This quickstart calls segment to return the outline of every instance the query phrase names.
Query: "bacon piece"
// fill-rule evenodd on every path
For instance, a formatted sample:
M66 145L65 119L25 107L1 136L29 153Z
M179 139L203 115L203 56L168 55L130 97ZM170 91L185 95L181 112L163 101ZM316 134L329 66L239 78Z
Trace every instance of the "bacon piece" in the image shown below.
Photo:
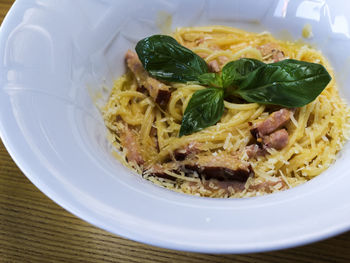
M158 164L155 164L150 167L150 168L146 170L147 174L158 177L171 180L175 180L176 178L173 177L166 173L165 170L166 170L162 165Z
M275 182L269 181L268 181L254 185L250 185L249 188L251 190L264 191L262 192L270 193L272 192L272 188L278 184L279 184L280 182L281 186L278 190L281 190L286 188L287 186L285 182L281 179Z
M263 148L256 144L251 144L253 145L246 146L245 150L249 158L255 158L259 156L263 156L266 155L267 152L266 149Z
M273 60L273 62L277 62L282 60L286 58L285 57L284 52L280 50L280 48L277 44L273 43L268 43L257 47L258 50L259 49L263 57L267 57L267 56Z
M184 148L175 150L174 152L174 156L175 160L180 161L182 161L186 159L186 157L193 157L193 155L199 153L200 151L199 146L200 148L200 144L196 142L191 142Z
M292 113L288 110L283 108L281 110L274 112L266 119L265 120L255 124L251 130L251 134L256 138L262 137L271 133L275 131L285 125L290 119L290 117Z
M147 72L144 68L136 53L128 50L125 56L126 61L127 65L134 74L140 89L144 88L148 91L149 95L153 98L155 102L162 106L166 105L170 98L171 94L168 86L149 76Z
M267 154L267 148L273 148L279 150L283 149L288 143L289 137L288 133L286 129L279 129L283 126L289 121L292 113L290 110L285 109L281 109L281 110L274 112L265 120L255 124L250 131L254 138L257 139L257 144L250 145L246 147L246 152L249 158L255 158L259 156L263 156Z
M222 66L228 62L229 58L225 56L220 56L217 58L220 65L221 66Z
M215 73L220 72L222 67L227 63L229 59L225 56L219 56L218 58L209 62L208 65L210 71Z
M208 190L210 191L214 191L216 190L215 188L224 190L226 192L224 193L230 194L233 192L228 188L233 188L231 189L235 192L242 192L245 188L245 183L247 182L231 181L219 181L215 179L210 179L210 180L203 182L203 187Z
M175 161L162 164L156 164L145 170L144 173L163 178L175 180L172 176L166 173L165 171L171 171L176 173L181 171L185 173L197 172L202 179L208 180L212 180L222 187L225 185L217 182L223 181L240 183L239 187L235 184L227 184L226 187L231 186L234 188L242 188L250 176L254 176L254 171L249 163L239 160L237 156L230 155L230 154L223 153L216 156L194 156L190 159L187 159L183 161Z
M273 148L277 150L281 150L282 149L288 144L289 136L287 131L285 130L287 129L281 129L274 132L267 136L265 136L263 137L263 141L264 147L269 148Z
M126 126L120 136L121 144L127 151L126 156L129 162L134 162L138 164L138 165L142 165L144 162L144 160L141 154L140 146L139 144L137 135L130 129Z
M258 144L254 144L250 145L245 148L247 154L249 158L255 158L259 156L263 156L267 154L268 153L267 149L272 148L276 149L277 150L281 150L286 146L287 146L289 140L289 136L288 132L284 129L281 129L274 132L269 135L267 135L262 138L258 138Z
M212 60L214 61L210 61L208 64L209 70L212 72L220 72L221 70L221 69L217 60Z
M206 179L216 179L220 181L233 181L246 182L249 177L254 175L254 172L252 168L249 163L240 160L236 157L228 154L220 154L216 156L197 156L197 160L192 160L184 161L184 167L189 170L198 172L200 176Z

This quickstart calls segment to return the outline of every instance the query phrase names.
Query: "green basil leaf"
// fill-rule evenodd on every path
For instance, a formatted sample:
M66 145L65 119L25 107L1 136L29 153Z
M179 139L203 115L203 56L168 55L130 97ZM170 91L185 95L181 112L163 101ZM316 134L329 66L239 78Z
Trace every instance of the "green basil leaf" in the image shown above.
M200 75L198 78L199 82L204 85L208 85L208 86L221 88L223 86L222 79L220 74L212 73L207 73Z
M174 38L164 35L153 35L138 42L135 49L144 67L149 73L152 76L162 80L178 82L197 81L199 75L203 74L208 72L208 67L205 61L195 53L185 47L180 45Z
M250 73L235 92L237 94L249 102L254 102L264 104L269 104L278 105L286 107L301 107L311 102L324 90L331 79L331 77L323 66L319 64L312 63L290 59L288 59L263 66Z
M265 63L255 59L243 58L238 60L230 62L225 65L222 70L222 77L223 87L226 88L232 86L239 86L241 82L245 79L248 74L260 67L265 65Z
M182 121L179 136L188 135L205 128L213 125L217 123L220 119L223 113L224 109L224 104L223 97L224 91L220 88L207 88L202 90L196 91L192 96L185 111Z

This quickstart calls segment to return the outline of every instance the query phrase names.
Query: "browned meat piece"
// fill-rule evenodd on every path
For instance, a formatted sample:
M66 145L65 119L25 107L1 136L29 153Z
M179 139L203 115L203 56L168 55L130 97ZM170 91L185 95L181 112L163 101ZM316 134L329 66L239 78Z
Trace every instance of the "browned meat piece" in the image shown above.
M259 156L263 156L267 153L266 149L263 148L256 144L251 144L253 145L246 146L245 150L249 158L255 158Z
M199 146L200 148L200 144L196 142L190 142L186 147L182 149L178 149L174 151L174 156L175 160L180 161L182 161L186 159L186 157L193 157L193 155L199 153L200 151Z
M242 192L245 188L245 182L233 181L219 181L215 179L210 179L210 180L203 182L203 187L208 190L210 191L214 191L217 189L221 189L225 191L225 193L229 194L233 193L228 189L231 188L235 192Z
M263 57L267 57L267 56L273 60L273 62L277 62L282 60L286 58L285 57L284 52L280 50L280 48L277 44L273 43L267 43L267 44L260 46L257 47L260 51Z
M218 72L220 72L222 67L227 63L229 59L225 56L219 56L218 58L208 63L209 71L217 73Z
M263 156L267 154L267 148L273 148L279 150L283 149L288 143L289 137L288 133L286 129L279 129L289 121L292 113L290 110L285 109L281 109L281 110L274 112L265 120L255 124L251 130L251 134L257 139L257 144L250 145L246 147L246 152L249 158L255 158L259 156Z
M219 56L218 59L220 66L222 66L227 63L229 59L227 58L229 57L223 56Z
M168 86L151 77L147 77L147 78L143 85L146 88L150 95L155 101L157 103L160 105L166 105L170 99L171 93Z
M134 162L139 165L143 164L144 162L143 157L142 157L137 135L130 129L126 126L124 130L121 134L120 136L121 144L126 150L126 156L129 162Z
M209 70L212 72L220 72L221 70L221 69L217 60L212 60L214 61L210 61L208 64Z
M262 138L258 138L257 143L259 144L254 144L250 145L245 148L247 154L249 158L255 158L257 157L266 155L268 153L267 149L269 148L273 148L277 150L281 150L286 146L287 146L289 140L289 136L288 132L284 129L281 129L274 132L269 135L267 135Z
M278 184L279 184L280 182L281 186L278 190L280 190L285 189L287 185L286 184L283 180L280 180L276 182L269 181L261 183L254 185L250 185L249 188L251 190L264 191L262 192L270 193L272 192L272 188Z
M256 138L262 137L271 133L275 131L285 125L290 119L292 112L286 109L281 109L281 110L274 112L266 119L265 120L255 124L251 130L251 134Z
M179 161L169 162L161 165L156 163L144 171L144 173L166 179L175 180L175 178L164 171L171 171L176 173L181 172L187 173L197 172L202 179L209 180L222 188L230 186L236 190L244 188L244 184L250 176L254 176L254 171L248 162L241 161L235 156L224 153L215 156L196 156L192 155L190 160L189 158L183 161ZM234 183L222 184L223 181Z
M162 165L158 164L154 164L147 170L146 171L149 175L158 177L171 180L174 180L177 179L171 176L166 173L165 174L165 169Z
M288 133L285 129L281 129L274 132L267 136L264 136L262 140L263 140L264 147L269 148L273 148L277 150L280 150L284 148L288 143L289 137Z
M139 92L144 93L148 92L146 88L143 86L138 86L136 90Z
M251 166L246 162L240 160L236 157L228 154L220 154L216 156L197 156L197 160L192 160L184 161L184 167L189 170L198 172L200 176L204 177L206 179L215 179L223 181L225 180L229 181L233 181L246 182L249 177L254 175L254 172Z
M146 89L151 97L155 100L154 101L160 105L166 105L170 98L171 94L168 86L149 76L147 72L144 68L136 53L128 50L125 57L127 65L134 74L139 86L142 90L142 87Z

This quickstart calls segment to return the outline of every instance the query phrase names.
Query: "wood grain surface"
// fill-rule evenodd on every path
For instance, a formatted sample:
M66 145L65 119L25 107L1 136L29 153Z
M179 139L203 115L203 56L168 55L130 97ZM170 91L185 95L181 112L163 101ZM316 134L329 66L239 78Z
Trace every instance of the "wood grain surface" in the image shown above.
M350 232L321 242L297 248L274 252L242 255L218 255L189 253L162 249L142 244L116 236L90 225L61 208L42 193L26 178L13 161L0 140L0 262L82 262L86 263L111 262L170 263L174 262L195 263L221 263L234 262L241 263L264 262L274 263L287 262L350 262ZM0 15L1 22L14 0L0 0Z

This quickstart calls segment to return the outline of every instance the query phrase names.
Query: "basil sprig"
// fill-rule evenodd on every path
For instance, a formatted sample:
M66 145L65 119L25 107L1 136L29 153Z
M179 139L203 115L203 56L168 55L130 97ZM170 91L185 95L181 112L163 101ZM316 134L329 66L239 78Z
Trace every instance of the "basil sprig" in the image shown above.
M270 64L266 64L247 75L244 81L240 84L239 88L233 92L249 102L254 102L264 104L273 104L291 108L296 107L301 107L311 102L317 98L331 80L329 73L327 71L322 65L318 64L290 59L287 59L282 61Z
M150 75L158 79L173 82L184 82L193 81L210 87L207 89L196 91L191 98L184 113L179 136L188 135L213 125L219 121L224 111L224 100L234 96L239 97L249 102L277 105L290 108L303 106L313 101L326 87L332 78L325 68L319 64L289 59L274 63L267 64L255 59L244 58L227 63L223 68L221 73L209 73L207 63L192 51L181 45L172 37L161 35L155 35L137 42L136 51L144 67Z
M240 86L241 82L246 78L248 74L260 67L266 64L256 59L241 58L241 59L234 61L228 63L223 67L221 76L224 88L227 88L231 86L236 86L236 87Z
M208 72L208 67L205 61L195 53L185 47L180 45L174 38L164 35L154 35L138 42L135 49L144 67L150 75L158 79L175 82L180 82L197 81L199 75Z
M182 120L182 124L180 130L180 136L193 133L202 129L213 125L217 123L220 119L223 113L224 109L224 90L221 88L206 88L208 89L197 90L192 96L187 106Z

